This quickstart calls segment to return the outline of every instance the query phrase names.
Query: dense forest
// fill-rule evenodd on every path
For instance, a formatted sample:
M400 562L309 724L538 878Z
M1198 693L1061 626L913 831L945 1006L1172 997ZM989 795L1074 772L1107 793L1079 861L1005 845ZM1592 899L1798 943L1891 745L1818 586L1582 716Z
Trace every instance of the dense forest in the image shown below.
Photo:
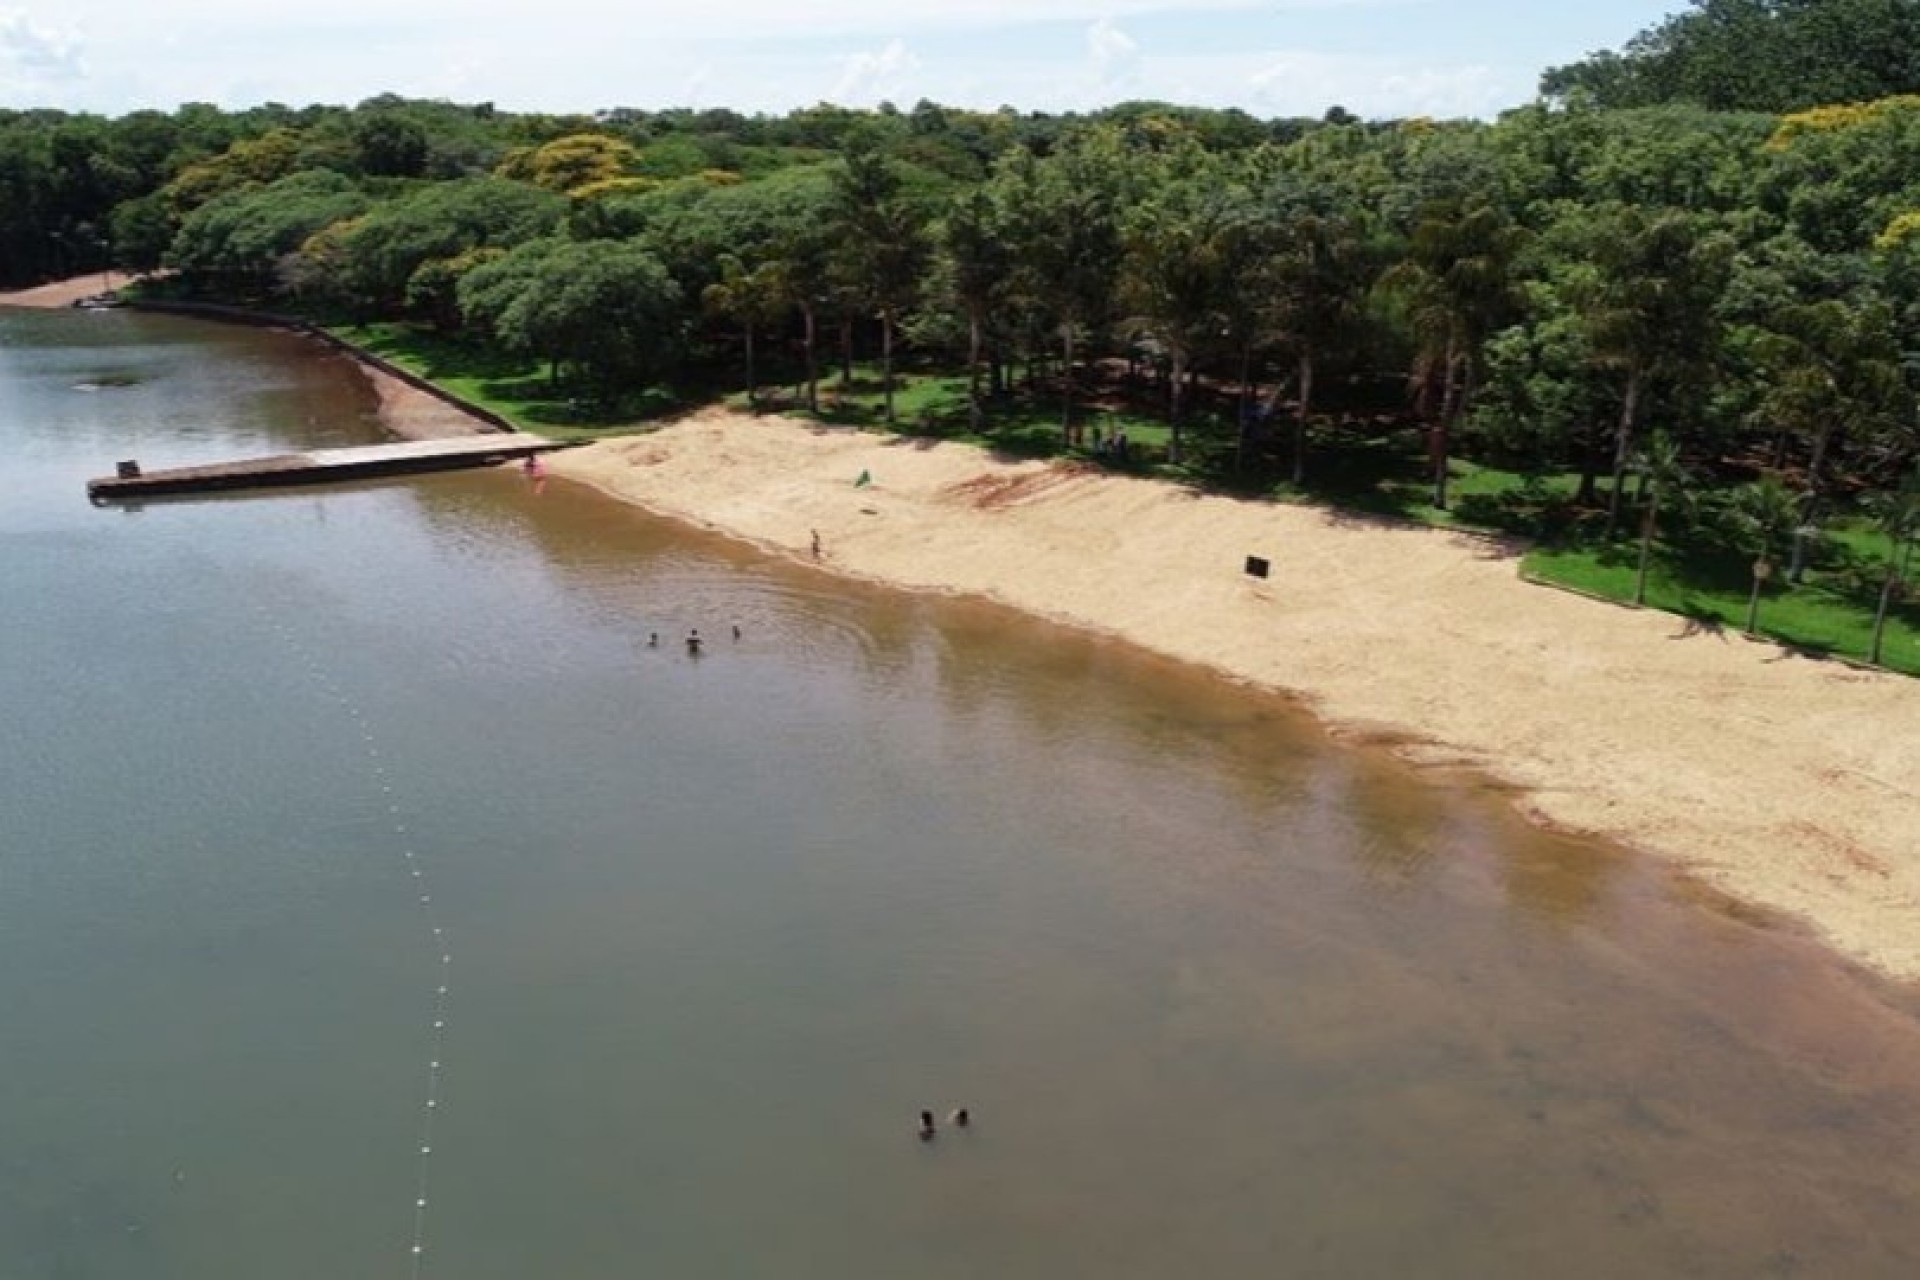
M1493 121L1281 119L1142 101L1084 115L820 106L776 117L679 110L541 116L386 96L349 107L178 108L110 119L53 112L0 112L0 283L19 284L106 267L171 271L170 288L360 323L386 322L535 359L574 403L633 405L647 389L745 385L748 397L821 413L867 369L889 424L902 371L946 369L963 392L945 416L921 406L914 421L990 436L998 414L1045 403L1062 447L1084 446L1086 421L1117 394L1151 407L1157 462L1216 479L1308 489L1383 431L1417 443L1428 502L1449 509L1463 456L1509 470L1558 524L1639 549L1639 595L1650 549L1687 540L1753 571L1752 608L1779 560L1773 590L1847 550L1822 528L1874 523L1883 553L1848 568L1875 610L1874 657L1920 522L1920 343L1920 3L1915 0L1702 0L1614 51L1544 73L1540 98Z

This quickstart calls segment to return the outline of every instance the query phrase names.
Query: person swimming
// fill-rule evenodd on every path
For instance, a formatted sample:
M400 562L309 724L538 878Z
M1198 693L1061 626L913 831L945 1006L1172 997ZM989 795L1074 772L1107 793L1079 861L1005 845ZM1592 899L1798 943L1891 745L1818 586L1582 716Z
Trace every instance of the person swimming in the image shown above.
M930 1141L935 1137L936 1129L933 1113L929 1110L922 1109L919 1114L919 1125L918 1136L923 1141Z
M968 1108L961 1107L954 1110L950 1116L950 1122L957 1127L964 1128L970 1126L970 1113Z
M702 640L697 628L690 631L686 641L687 649L690 655L698 656L702 647Z
M657 632L649 632L648 648L657 648L659 643L659 637Z

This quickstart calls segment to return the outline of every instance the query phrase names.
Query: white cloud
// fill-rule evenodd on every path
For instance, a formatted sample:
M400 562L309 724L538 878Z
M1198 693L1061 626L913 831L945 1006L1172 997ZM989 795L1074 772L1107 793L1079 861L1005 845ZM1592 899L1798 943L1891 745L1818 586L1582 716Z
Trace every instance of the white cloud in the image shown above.
M905 95L907 80L920 70L921 62L902 40L895 38L878 52L853 54L845 58L840 78L829 95L829 100L845 105L871 105L883 100L897 100Z
M44 81L75 80L84 77L84 41L76 31L59 32L37 24L27 12L16 9L0 10L0 78L10 71L21 73L26 79Z
M1095 72L1102 82L1124 75L1138 61L1138 43L1118 27L1110 18L1102 17L1087 30L1087 45Z

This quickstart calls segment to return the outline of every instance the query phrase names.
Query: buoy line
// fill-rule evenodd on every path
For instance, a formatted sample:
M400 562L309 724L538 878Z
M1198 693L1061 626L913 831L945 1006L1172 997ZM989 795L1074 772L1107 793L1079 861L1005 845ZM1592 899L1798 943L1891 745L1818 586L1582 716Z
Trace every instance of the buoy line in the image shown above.
M444 1051L453 961L449 932L436 910L427 867L415 843L375 734L359 704L345 691L316 653L293 628L258 605L265 619L303 664L321 695L338 706L359 732L368 774L377 788L417 906L438 962L433 990L423 1097L415 1150L415 1175L408 1259L412 1280L422 1277L427 1257L431 1162L433 1154L435 1121L441 1105Z

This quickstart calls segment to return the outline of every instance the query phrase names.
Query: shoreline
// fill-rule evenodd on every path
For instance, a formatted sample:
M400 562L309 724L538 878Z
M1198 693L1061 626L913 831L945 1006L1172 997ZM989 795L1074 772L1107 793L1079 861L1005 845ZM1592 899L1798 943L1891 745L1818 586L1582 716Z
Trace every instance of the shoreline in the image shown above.
M1627 609L1523 582L1515 547L1480 536L1209 494L1062 461L1001 462L976 447L877 435L716 408L649 433L555 454L549 471L654 512L812 563L812 531L822 538L821 568L894 587L980 597L1211 669L1223 677L1296 699L1339 739L1385 747L1415 766L1469 771L1499 784L1531 821L1647 852L1734 899L1794 918L1842 954L1898 981L1920 980L1920 789L1920 681L1803 656L1734 633L1702 631L1674 615ZM1246 556L1267 558L1270 578L1247 576Z
M1775 644L1522 581L1517 548L1488 537L1209 494L1065 461L1001 462L984 450L712 408L658 430L552 454L548 470L653 513L750 542L766 551L891 588L978 597L1210 669L1224 678L1292 698L1340 740L1387 749L1414 766L1467 772L1495 784L1530 821L1649 853L1731 899L1793 918L1842 955L1899 982L1920 979L1920 681L1796 654ZM480 420L373 365L355 361L374 392L381 424L401 439L445 438L486 430ZM97 290L94 277L0 295L0 305L59 307ZM1269 579L1244 574L1247 555L1269 560Z

